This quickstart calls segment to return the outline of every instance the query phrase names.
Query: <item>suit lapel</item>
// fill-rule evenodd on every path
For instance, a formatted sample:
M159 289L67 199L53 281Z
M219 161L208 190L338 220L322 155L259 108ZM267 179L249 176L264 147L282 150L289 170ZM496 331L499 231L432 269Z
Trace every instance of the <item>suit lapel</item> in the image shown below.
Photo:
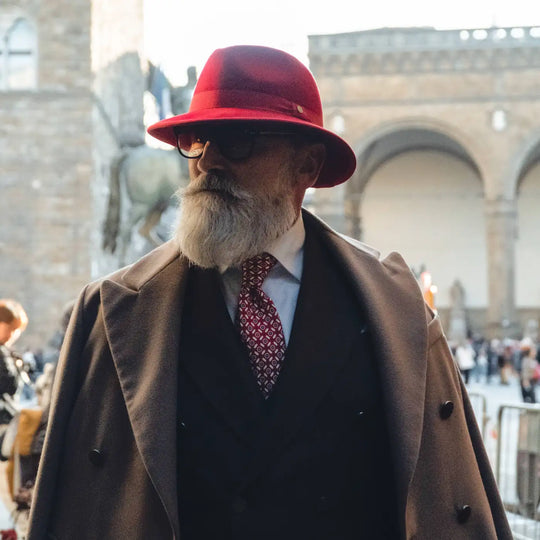
M177 537L179 536L176 475L176 428L177 364L181 306L188 264L179 257L172 244L167 244L132 267L123 277L123 284L107 280L102 283L101 292L106 332L137 445L148 473L163 503Z
M251 482L303 426L305 419L312 414L330 389L350 357L353 345L358 336L358 307L355 300L342 303L345 293L339 279L340 271L320 262L325 260L326 251L322 250L318 239L313 235L307 235L304 251L304 270L289 345L287 349L283 367L261 418L257 451L242 485ZM333 335L329 335L327 322L323 314L332 314Z
M423 426L426 374L427 331L425 306L416 281L400 256L394 253L381 262L361 249L355 249L346 241L310 214L304 213L306 230L313 227L321 230L323 239L343 266L346 275L350 277L350 283L358 298L363 302L370 325L386 391L383 396L394 458L399 516L404 514L408 489L418 458Z
M180 359L182 365L189 373L201 392L219 414L245 443L251 443L251 431L264 401L250 366L248 356L241 343L238 333L229 316L222 294L217 273L213 271L191 269L184 310L190 316L183 321L182 336L190 336L182 345Z

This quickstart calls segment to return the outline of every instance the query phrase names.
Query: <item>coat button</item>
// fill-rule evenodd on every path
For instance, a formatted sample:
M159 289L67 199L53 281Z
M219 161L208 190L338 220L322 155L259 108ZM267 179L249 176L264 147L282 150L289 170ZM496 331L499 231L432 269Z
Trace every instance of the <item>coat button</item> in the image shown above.
M244 512L247 508L247 500L240 496L236 496L233 500L231 504L231 509L234 513L239 514Z
M448 419L452 414L454 410L454 403L451 401L445 401L440 407L439 411L440 417L444 420Z
M329 498L323 495L318 498L317 503L317 510L320 512L324 512L328 511L330 504Z
M187 427L184 421L180 421L179 424L179 430L183 432L184 431L188 428Z
M105 460L103 453L98 449L91 449L88 455L88 458L91 463L96 466L101 466L104 464Z
M457 519L460 524L464 524L468 521L470 517L472 512L472 508L468 505L464 505L462 506L457 508L456 511L457 515Z

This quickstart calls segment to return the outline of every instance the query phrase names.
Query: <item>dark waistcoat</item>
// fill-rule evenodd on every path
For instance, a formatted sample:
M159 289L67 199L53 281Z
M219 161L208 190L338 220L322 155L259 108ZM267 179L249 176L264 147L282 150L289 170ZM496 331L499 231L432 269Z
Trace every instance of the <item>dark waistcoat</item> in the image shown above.
M247 353L227 312L215 272L193 269L189 278L181 331L179 386L178 478L181 540L353 540L381 538L397 538L393 478L381 394L384 390L384 374L378 373L376 359L370 343L369 320L351 291L342 273L318 239L308 234L305 247L304 271L290 340L281 373L269 399L263 400L250 368Z

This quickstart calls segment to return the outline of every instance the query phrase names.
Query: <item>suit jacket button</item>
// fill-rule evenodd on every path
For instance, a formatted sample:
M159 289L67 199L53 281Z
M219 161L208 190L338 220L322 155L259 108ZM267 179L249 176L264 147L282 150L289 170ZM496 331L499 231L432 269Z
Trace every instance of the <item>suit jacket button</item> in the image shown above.
M448 419L452 414L454 410L454 403L451 401L445 401L440 407L439 411L440 417L444 420Z
M457 508L456 511L457 515L457 519L460 524L464 524L468 521L470 517L472 512L472 508L468 505L464 505L462 506Z
M103 453L98 449L91 449L88 455L88 458L91 463L96 466L101 466L104 464L105 460Z
M233 500L231 504L231 508L234 513L239 514L244 512L247 508L247 500L240 496L236 496Z
M328 511L330 504L329 498L323 495L318 498L317 503L317 509L319 512L323 512Z

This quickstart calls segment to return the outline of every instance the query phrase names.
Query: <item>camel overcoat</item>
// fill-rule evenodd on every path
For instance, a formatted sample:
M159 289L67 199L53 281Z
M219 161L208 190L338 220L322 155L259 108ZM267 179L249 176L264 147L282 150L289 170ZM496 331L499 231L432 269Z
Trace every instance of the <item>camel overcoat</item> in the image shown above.
M87 286L81 293L70 323L58 367L50 422L32 507L29 539L181 539L177 494L177 369L183 294L189 265L171 241L130 266ZM384 398L392 452L402 539L445 540L503 540L512 538L491 470L466 392L448 347L438 318L425 305L418 284L400 255L393 253L381 261L374 251L357 242L346 239L304 211L307 234L319 234L341 266L368 315L384 385ZM332 320L328 319L328 333L332 332ZM313 317L324 317L325 313L314 313Z

